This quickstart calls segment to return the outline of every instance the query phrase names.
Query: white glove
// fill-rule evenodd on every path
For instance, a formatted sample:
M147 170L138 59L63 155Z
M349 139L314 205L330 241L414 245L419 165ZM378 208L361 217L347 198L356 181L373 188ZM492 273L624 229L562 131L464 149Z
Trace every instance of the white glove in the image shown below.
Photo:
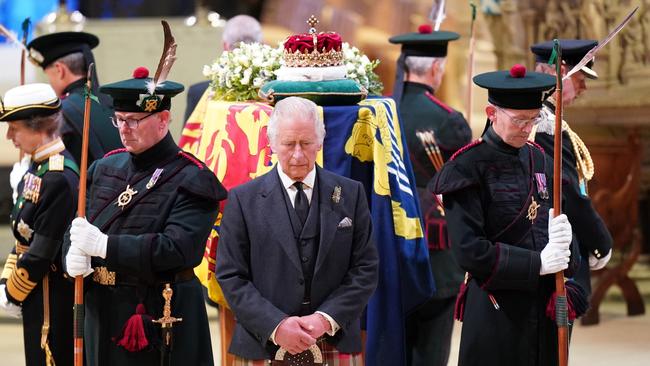
M73 220L70 231L70 238L72 247L75 247L79 249L84 253L90 256L94 256L104 258L106 257L108 235L104 234L95 226L91 224L84 218L78 217Z
M22 318L22 310L21 306L16 305L8 300L6 289L6 285L2 284L0 287L0 307L4 310L6 314L13 318Z
M590 253L589 256L589 264L590 270L594 271L597 270L604 268L611 258L612 253L611 249L608 254L606 256L599 259L594 256L594 255Z
M18 194L17 190L20 182L25 174L28 170L31 162L31 156L27 155L19 162L14 163L9 179L10 181L10 185L13 191L12 196L15 204Z
M554 212L553 208L549 209L548 232L548 238L549 242L558 243L560 242L570 244L572 240L572 228L570 222L565 214L558 215L557 217L553 217Z
M553 209L549 209L549 222L548 226L549 236L549 241L540 254L541 264L540 271L540 275L552 274L566 269L570 260L570 246L572 238L572 229L567 217L563 214L551 219L553 215Z
M78 247L71 246L66 256L66 269L68 274L73 277L80 276L85 277L94 272L91 266L91 257L83 252Z

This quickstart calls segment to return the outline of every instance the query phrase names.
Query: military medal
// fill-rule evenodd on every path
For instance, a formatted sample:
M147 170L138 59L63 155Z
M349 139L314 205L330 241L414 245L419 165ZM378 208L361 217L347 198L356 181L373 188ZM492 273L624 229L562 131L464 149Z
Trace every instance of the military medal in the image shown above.
M27 224L21 219L17 226L17 230L20 235L26 240L29 241L32 235L34 230L30 228L28 224Z
M151 189L156 183L161 175L164 169L160 168L157 168L152 175L146 186L147 189Z
M124 207L130 203L134 195L138 193L138 192L134 190L129 186L131 185L127 185L125 191L120 194L117 201L117 206L123 209Z
M334 189L333 193L331 198L334 203L339 203L341 198L341 187L337 185Z
M537 212L540 206L535 200L533 196L532 198L532 201L528 209L528 211L527 218L532 222L536 219L537 215Z
M540 198L544 200L548 199L549 198L549 194L547 188L546 175L543 173L535 173L535 178L537 186L537 190Z
M25 182L22 195L26 200L31 201L35 204L37 203L40 195L41 182L42 182L41 178L31 173L27 173L23 178Z

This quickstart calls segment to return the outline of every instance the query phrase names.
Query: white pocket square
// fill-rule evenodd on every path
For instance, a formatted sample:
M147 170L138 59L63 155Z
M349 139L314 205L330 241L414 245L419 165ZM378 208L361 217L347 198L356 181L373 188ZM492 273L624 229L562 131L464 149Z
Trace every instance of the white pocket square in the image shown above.
M352 225L352 220L348 217L346 217L339 222L337 227L340 228L344 228L351 227Z

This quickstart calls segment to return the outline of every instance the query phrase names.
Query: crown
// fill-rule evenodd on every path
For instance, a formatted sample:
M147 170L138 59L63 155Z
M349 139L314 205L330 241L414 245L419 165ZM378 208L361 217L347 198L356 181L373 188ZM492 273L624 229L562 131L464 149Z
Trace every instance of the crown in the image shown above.
M316 32L315 25L319 22L313 15L306 21L310 26L309 33L293 35L285 39L284 46L283 59L286 66L291 67L316 67L339 66L343 64L342 41L340 35L334 32Z

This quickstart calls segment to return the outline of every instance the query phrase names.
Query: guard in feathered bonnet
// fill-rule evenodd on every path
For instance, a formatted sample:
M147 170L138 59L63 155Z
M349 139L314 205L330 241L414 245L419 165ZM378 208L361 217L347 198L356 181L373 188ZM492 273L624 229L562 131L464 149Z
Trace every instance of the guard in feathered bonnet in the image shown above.
M178 148L169 132L171 99L183 90L183 85L166 79L175 60L176 44L167 23L163 21L165 42L162 55L155 73L151 76L143 66L134 71L133 78L102 86L101 91L113 97L115 112L112 123L119 132L124 148L110 152L92 165L88 172L87 216L73 221L65 242L66 256L65 269L72 276L88 276L85 300L86 313L84 337L86 364L90 366L117 365L213 365L213 355L201 284L192 271L202 260L204 246L218 213L219 202L226 197L226 191L212 172L200 160Z

